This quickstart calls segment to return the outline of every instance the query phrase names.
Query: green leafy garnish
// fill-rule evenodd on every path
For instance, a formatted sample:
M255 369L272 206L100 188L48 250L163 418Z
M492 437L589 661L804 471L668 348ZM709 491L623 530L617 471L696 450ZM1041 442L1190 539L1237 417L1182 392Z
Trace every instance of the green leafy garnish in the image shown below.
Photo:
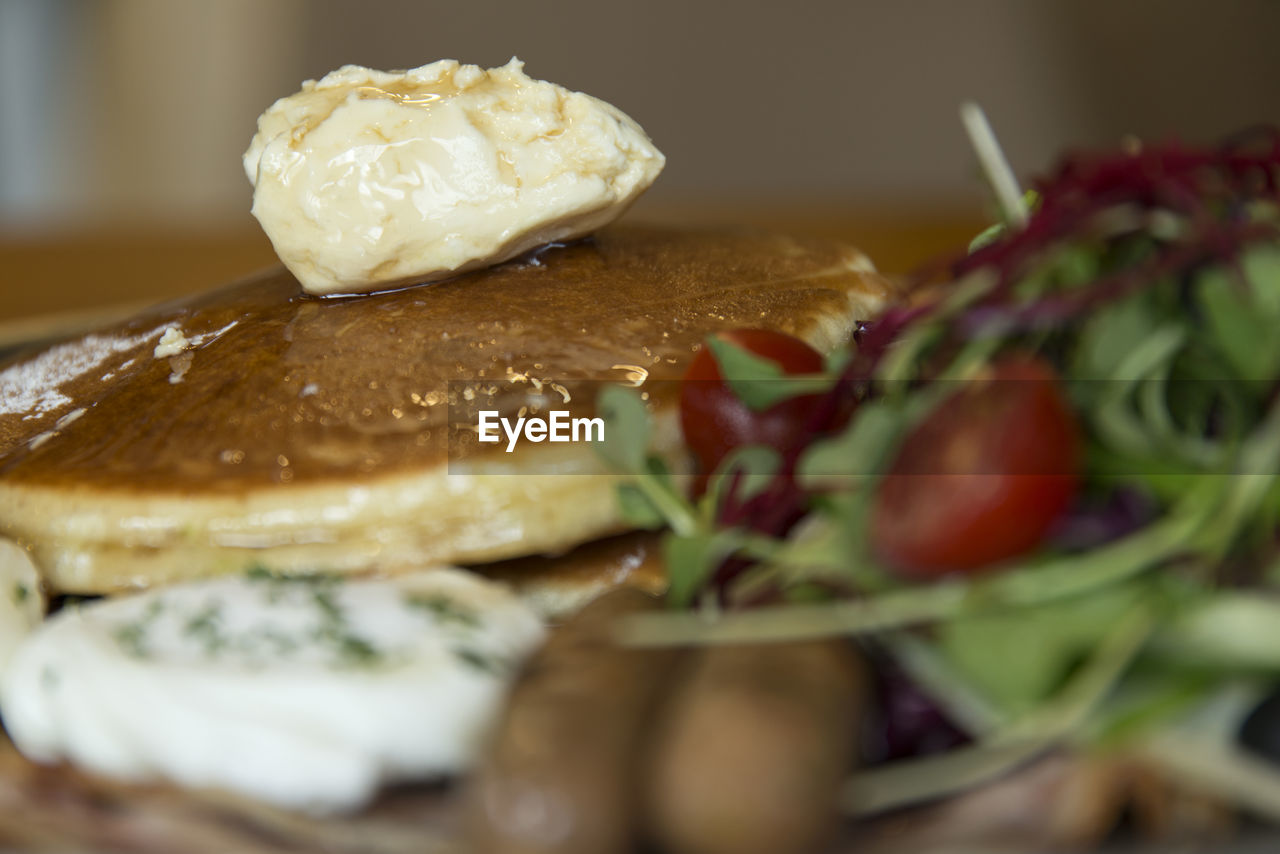
M1060 686L1076 664L1094 648L1120 618L1148 595L1143 587L1114 586L1095 594L1045 604L956 619L942 623L938 629L937 644L967 682L1010 715L1025 714L1049 697Z
M442 594L433 594L412 594L406 597L405 602L409 607L430 614L435 621L442 625L454 625L466 627L477 627L481 622L475 611L462 605L452 598Z
M140 623L128 623L117 628L113 635L116 642L128 655L140 659L148 657L149 651L146 645L146 627Z
M692 604L695 596L716 566L733 552L734 541L732 533L719 532L679 537L669 537L664 543L663 553L670 581L668 600L673 607L682 608Z
M340 662L352 666L370 666L381 662L384 656L372 643L357 635L348 633L339 635L336 640Z
M501 675L509 670L510 664L507 660L499 656L469 647L458 647L453 649L453 653L458 660L472 669L479 672L492 675Z
M592 445L603 459L621 471L632 472L638 471L644 467L649 446L650 426L648 412L639 394L632 389L621 386L609 385L601 389L596 402L597 413L606 423L605 440Z
M222 605L218 602L211 602L185 622L183 629L185 634L197 640L203 644L207 656L212 656L227 645L228 641L221 633L220 628L222 620Z
M778 365L713 335L706 343L735 397L756 413L803 394L822 401L802 443L777 449L741 448L707 474L706 491L693 498L649 456L647 409L612 392L611 415L632 445L604 455L626 481L619 494L623 513L637 528L664 525L670 611L631 616L617 628L622 642L639 646L780 642L838 636L855 637L895 664L976 741L972 747L885 779L883 792L902 785L903 799L940 794L934 775L981 776L1059 745L1140 743L1196 705L1195 699L1246 680L1280 678L1280 498L1280 131L1265 131L1254 146L1242 138L1209 150L1167 145L1069 158L1017 206L1016 182L1005 168L1006 220L976 236L965 255L920 279L905 302L860 328L854 347L827 358L821 375L786 378ZM927 456L916 439L945 415L960 383L1006 381L1018 359L1040 366L1062 404L1072 440L1056 447L1072 489L1031 543L972 567L922 568L884 548L885 517L876 498L906 477L938 475L897 465L902 456ZM963 517L956 506L920 523L949 531L936 516ZM1012 418L997 435L1020 441Z
M159 618L164 609L163 599L155 599L150 602L141 616L130 622L117 626L113 632L113 638L124 652L134 658L143 659L150 657L150 650L147 640L150 629Z

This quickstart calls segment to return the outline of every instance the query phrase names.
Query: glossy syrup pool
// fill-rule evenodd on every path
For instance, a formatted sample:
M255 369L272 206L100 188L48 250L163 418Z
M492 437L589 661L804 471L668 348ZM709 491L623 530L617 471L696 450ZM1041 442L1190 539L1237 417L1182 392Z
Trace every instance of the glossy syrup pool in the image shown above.
M740 326L763 326L804 334L826 316L848 320L851 293L876 303L887 292L882 280L846 270L852 253L840 245L755 234L621 228L506 265L433 284L354 298L305 297L289 274L278 270L186 302L163 307L100 334L152 337L57 385L68 405L33 419L25 412L0 414L0 464L6 479L38 482L234 490L252 484L303 482L440 465L447 455L450 409L468 414L494 394L497 408L519 409L532 389L578 413L590 412L594 385L602 381L639 385L679 379L702 338L713 331ZM172 325L199 345L175 358L152 356L160 332ZM31 448L30 437L54 428L57 418L78 406L87 414Z

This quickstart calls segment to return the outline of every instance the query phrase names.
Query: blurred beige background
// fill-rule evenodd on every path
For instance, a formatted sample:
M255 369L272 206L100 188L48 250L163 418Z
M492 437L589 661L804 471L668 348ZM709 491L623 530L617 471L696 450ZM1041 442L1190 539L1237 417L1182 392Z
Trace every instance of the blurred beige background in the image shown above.
M203 221L243 217L250 191L238 164L258 113L273 99L345 62L404 68L446 56L492 66L519 54L532 74L609 99L637 118L669 156L669 169L652 193L652 203L707 199L799 197L908 204L972 202L978 190L954 108L965 97L983 103L1019 172L1039 171L1062 146L1107 143L1126 133L1210 138L1248 122L1280 118L1280 4L1271 0L742 0L721 3L690 0L520 2L371 0L0 0L0 214L9 229L97 217Z
M668 156L668 170L635 212L640 216L795 217L843 223L837 230L856 240L886 222L952 222L947 240L981 216L984 196L955 113L958 101L975 98L985 106L1016 170L1024 176L1044 170L1064 146L1111 144L1126 133L1208 140L1248 123L1280 120L1280 3L1275 0L839 0L678 0L491 2L480 0L0 0L0 241L9 249L0 259L12 272L59 267L64 278L121 263L178 265L190 250L169 238L158 248L143 235L227 236L192 281L204 284L271 258L249 215L250 190L239 163L259 112L277 97L345 62L402 68L445 57L494 66L518 54L531 74L609 99L638 119ZM45 310L41 295L15 296L6 282L0 314ZM66 234L99 236L92 259L57 242ZM907 241L887 251L893 268L933 246Z

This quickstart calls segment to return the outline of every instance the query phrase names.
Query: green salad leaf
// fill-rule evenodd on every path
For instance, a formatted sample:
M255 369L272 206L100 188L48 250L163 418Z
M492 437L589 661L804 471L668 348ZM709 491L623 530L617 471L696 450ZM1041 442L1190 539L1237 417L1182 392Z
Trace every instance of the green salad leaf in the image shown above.
M1143 585L1128 584L1111 586L1093 594L1037 605L966 617L944 622L937 628L937 644L968 683L1011 716L1026 714L1054 693L1074 669L1128 611L1148 598L1149 590Z

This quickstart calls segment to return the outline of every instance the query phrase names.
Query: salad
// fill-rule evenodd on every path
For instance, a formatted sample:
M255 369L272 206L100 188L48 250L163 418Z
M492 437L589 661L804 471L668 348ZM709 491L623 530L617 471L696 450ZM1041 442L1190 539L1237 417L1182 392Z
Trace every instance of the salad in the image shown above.
M632 615L621 624L619 639L633 647L780 643L851 637L871 667L877 710L864 726L861 766L839 794L843 812L862 817L966 792L1052 753L1122 755L1242 811L1280 821L1280 703L1266 701L1280 669L1280 129L1259 127L1206 149L1171 143L1072 154L964 252L915 275L906 301L858 330L850 350L825 359L799 340L754 329L709 339L680 388L682 426L700 471L691 487L646 451L649 427L644 403L633 389L607 388L600 400L611 438L601 452L630 478L618 496L633 523L666 530L663 548L671 583L665 611Z

